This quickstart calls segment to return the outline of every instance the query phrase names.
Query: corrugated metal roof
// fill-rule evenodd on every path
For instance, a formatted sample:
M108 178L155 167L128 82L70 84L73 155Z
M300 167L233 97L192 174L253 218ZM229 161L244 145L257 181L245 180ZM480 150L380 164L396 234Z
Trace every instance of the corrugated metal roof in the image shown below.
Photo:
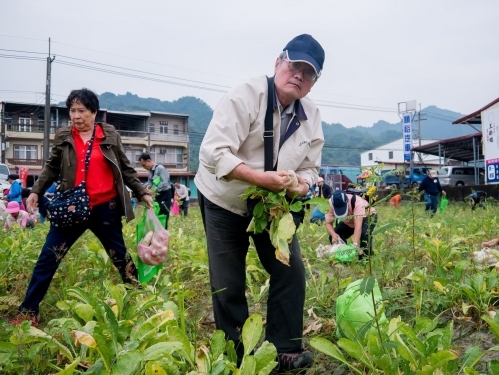
M129 115L136 116L148 117L150 116L149 112L138 112L124 111L120 111L103 109L103 111L105 111L109 114Z
M151 114L155 114L166 115L178 117L189 117L189 115L187 114L172 113L164 112L154 111L150 111Z
M480 124L481 126L481 112L487 109L495 104L499 102L499 98L496 99L482 108L470 114L463 117L452 122L452 124Z
M473 139L476 139L475 147L481 148L482 136L481 132L464 136L447 139L412 148L412 151L421 152L432 155L439 156L439 148L443 156L445 150L445 157L456 160L469 162L474 160L473 147ZM478 153L479 156L482 153Z

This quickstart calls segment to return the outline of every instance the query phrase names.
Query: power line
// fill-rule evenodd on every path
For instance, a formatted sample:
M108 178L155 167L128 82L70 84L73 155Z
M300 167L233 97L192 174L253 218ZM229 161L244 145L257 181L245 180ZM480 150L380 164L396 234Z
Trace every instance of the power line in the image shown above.
M131 78L140 79L149 81L205 90L224 93L228 90L222 90L213 87L228 88L229 90L229 86L215 84L207 82L192 80L134 69L108 64L61 55L56 56L64 58L117 69L149 75L154 77L149 77L141 75L83 64L74 63L69 61L59 60L55 60L55 63L68 66L84 69ZM393 113L397 113L397 110L390 108L348 103L336 102L318 99L313 99L317 106L335 108L376 112ZM28 56L4 54L0 54L0 57L6 58L30 60L41 61L45 61L45 58ZM201 85L214 86L210 87L195 85L155 78L154 76L201 84ZM0 49L1 51L36 54L45 54L40 52L18 50ZM455 118L426 111L436 116L446 117L453 120Z
M314 99L314 103L317 102L323 102L333 104L345 105L363 107L368 108L381 109L385 109L391 111L398 112L398 110L394 108L381 107L373 106L362 105L347 103L337 102L322 100L318 99Z
M61 60L55 60L55 63L68 66L90 70L132 78L140 79L154 82L163 83L186 87L202 89L209 91L225 93L228 90L222 90L214 88L187 84L150 77L103 68ZM177 77L164 75L133 69L76 58L63 55L56 55L60 57L109 67L117 69L126 70L132 72L136 72L149 75L169 78L189 82L197 83L210 86L225 88L229 89L231 87L205 82L185 79ZM359 104L339 103L344 105L337 105L333 102L324 100L316 99L315 102L323 102L321 103L315 103L319 106L348 109L379 112L398 112L395 110L381 107L358 105ZM4 55L0 54L0 57L4 57L24 59L30 59L34 60L45 61L45 58L40 58L27 56L11 55ZM22 51L12 50L10 51L23 52L29 52L31 51ZM31 52L35 54L39 52ZM323 103L331 103L329 104L321 104Z
M326 104L314 103L318 106L323 107L329 107L347 109L356 110L369 111L378 112L393 113L397 113L397 111L377 109L363 108L355 107L351 107L336 105L330 105ZM315 100L314 98L314 102L316 102L319 100Z
M132 69L113 65L95 62L87 60L60 55L55 56L71 59L85 62L100 65L119 69L136 72L151 75L181 80L185 81L213 86L221 87L230 89L231 87L229 86L221 85L205 82L193 80L186 79L177 77L164 75L156 73L152 73L140 70Z
M1 51L13 52L24 53L34 54L47 55L47 53L28 51L20 50L4 49L0 48Z
M0 36L4 37L8 37L20 39L33 40L47 42L47 40L34 38L24 37L10 35L4 34L0 34Z
M424 112L423 110L423 114L430 114L434 116L436 116L449 119L451 120L455 120L459 118L460 117L457 117L449 116L433 112L425 110ZM429 116L431 117L433 116Z
M68 46L84 50L101 53L107 55L133 60L141 62L144 62L157 65L171 67L205 74L222 77L237 79L240 78L231 76L208 72L172 65L156 62L131 57L97 50L86 48L65 43L58 42L53 40L52 43Z
M40 61L44 61L47 59L36 57L26 56L12 55L4 54L0 54L0 57L7 58L23 60L31 60Z

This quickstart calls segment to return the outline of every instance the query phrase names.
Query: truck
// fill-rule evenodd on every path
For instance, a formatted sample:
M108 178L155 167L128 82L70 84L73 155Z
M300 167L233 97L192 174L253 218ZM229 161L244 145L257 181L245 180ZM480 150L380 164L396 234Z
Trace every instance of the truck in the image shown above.
M326 164L322 164L320 170L319 175L324 178L326 184L327 184L331 187L333 191L338 189L341 190L346 190L353 181L355 181L356 177L361 171L360 167L356 166L345 166Z
M388 171L382 175L382 182L389 186L396 188L400 187L402 180L403 182L403 188L410 187L418 187L421 182L424 178L429 172L433 168L425 167L414 167L406 169L396 169ZM401 173L403 173L403 177L402 179Z

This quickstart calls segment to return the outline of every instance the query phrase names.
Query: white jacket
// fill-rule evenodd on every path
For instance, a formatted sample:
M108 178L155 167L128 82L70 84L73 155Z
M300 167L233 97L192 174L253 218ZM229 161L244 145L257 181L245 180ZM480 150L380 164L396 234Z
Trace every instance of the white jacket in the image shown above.
M242 163L255 170L264 171L264 143L263 138L265 114L267 106L267 78L262 76L250 80L231 89L217 105L199 151L200 163L195 182L200 192L208 199L219 206L239 215L247 215L246 202L241 200L240 196L249 185L239 180L228 181L226 177L235 167ZM312 186L317 178L321 161L321 152L324 141L320 113L313 102L306 97L298 101L288 128L299 126L283 144L279 151L280 127L281 117L278 109L274 110L274 141L273 164L277 163L277 170L293 170L302 177Z

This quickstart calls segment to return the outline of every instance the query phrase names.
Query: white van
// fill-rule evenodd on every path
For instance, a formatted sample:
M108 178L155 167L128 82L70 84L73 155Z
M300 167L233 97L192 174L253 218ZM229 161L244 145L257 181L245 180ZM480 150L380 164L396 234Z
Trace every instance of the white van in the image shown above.
M475 185L475 167L465 166L448 166L441 168L438 172L438 177L442 186L456 186ZM479 176L479 184L485 184L484 176L485 178L485 172L483 168L478 168Z

